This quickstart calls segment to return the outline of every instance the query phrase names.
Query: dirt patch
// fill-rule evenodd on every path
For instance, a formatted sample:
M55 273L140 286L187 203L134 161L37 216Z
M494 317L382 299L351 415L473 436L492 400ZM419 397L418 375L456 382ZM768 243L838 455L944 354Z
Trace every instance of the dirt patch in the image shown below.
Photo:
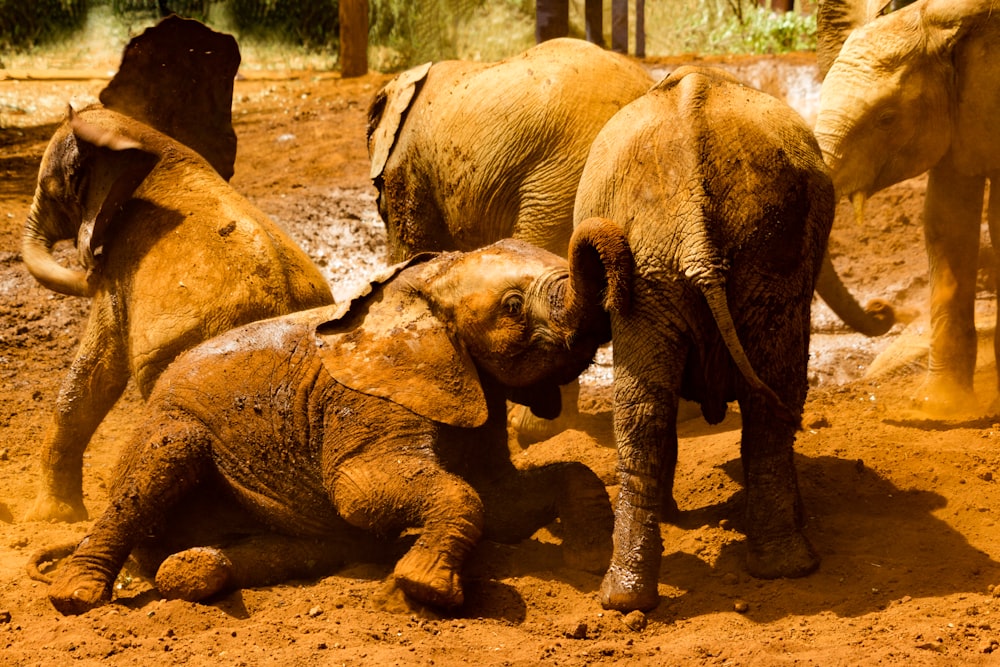
M37 453L63 373L72 360L89 304L38 287L19 262L20 231L29 207L40 156L68 101L80 105L94 99L105 81L0 81L0 384L0 648L4 664L288 664L582 665L599 664L969 664L988 662L1000 638L1000 604L991 591L1000 581L1000 488L1000 425L987 418L959 423L926 421L907 411L908 394L921 377L921 321L873 341L849 332L820 303L815 307L812 379L805 429L797 438L797 461L808 518L806 533L823 559L819 572L799 580L760 581L747 576L743 564L738 413L714 428L695 418L683 423L676 492L682 513L678 526L665 525L660 607L641 619L602 610L596 600L600 578L563 567L558 539L547 529L515 547L484 543L468 568L467 603L457 616L427 617L388 611L378 603L387 567L358 564L327 578L234 593L201 605L160 599L145 580L123 577L114 603L78 617L61 618L47 601L44 586L25 577L24 562L36 548L84 535L89 524L55 525L20 522L35 493ZM289 230L322 267L340 299L348 296L381 266L384 240L368 177L363 118L370 94L388 77L377 74L346 82L331 74L300 73L288 78L238 80L234 114L240 145L234 185ZM914 308L926 308L926 267L920 219L925 181L917 178L872 197L863 227L842 205L830 244L837 266L861 298L888 297ZM566 452L586 462L613 487L615 455L609 433L611 359L605 351L584 378L583 398L588 410L576 429L518 455L539 460ZM104 480L139 411L137 395L131 388L96 435L86 455L85 498L93 516L106 504ZM874 379L863 378L878 353L896 343L909 361ZM983 402L993 397L996 363L987 347L976 378ZM995 311L991 266L985 266L978 308L986 318Z

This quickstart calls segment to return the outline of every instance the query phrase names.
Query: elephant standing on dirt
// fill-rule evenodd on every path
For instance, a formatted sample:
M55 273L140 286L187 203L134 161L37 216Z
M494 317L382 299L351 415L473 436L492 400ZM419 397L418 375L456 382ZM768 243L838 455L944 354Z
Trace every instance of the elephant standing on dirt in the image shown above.
M127 45L119 72L99 96L103 103L73 112L54 135L43 156L34 199L24 230L22 256L27 268L42 285L60 293L92 298L91 315L78 351L56 401L55 417L41 449L41 489L27 519L77 521L87 519L82 487L82 459L87 443L132 377L141 395L147 398L157 377L178 353L217 334L243 323L334 302L323 275L286 233L228 185L236 155L236 137L231 124L232 85L241 58L234 39L192 21L171 16ZM74 238L84 271L61 266L51 253L54 242Z
M179 357L163 374L148 402L143 422L125 450L111 484L109 508L57 573L48 595L62 613L80 613L109 601L119 568L148 532L168 518L183 527L228 497L273 532L238 543L202 543L165 559L156 576L157 589L168 597L198 600L221 590L269 584L291 577L320 576L356 552L360 532L393 538L407 528L421 531L409 551L398 561L393 576L397 587L417 602L449 608L463 604L461 566L480 537L509 542L522 540L558 517L564 529L564 553L570 563L598 573L607 568L613 515L603 482L580 462L563 462L525 470L514 469L507 444L506 399L524 402L544 414L558 409L558 386L579 374L610 335L608 313L627 308L632 257L617 227L595 223L577 229L570 262L520 241L507 240L474 252L415 257L344 309L329 306L247 325L203 344ZM176 516L176 505L199 489L208 500L186 516Z
M860 218L866 198L884 188L929 170L924 212L924 229L929 260L931 337L928 373L916 400L934 414L964 413L974 403L973 384L976 354L974 311L980 232L985 184L1000 175L1000 135L995 122L1000 116L1000 13L995 3L969 0L920 0L853 29L833 61L823 83L815 132L831 172L838 196L851 199ZM990 188L988 211L991 238L1000 239L1000 188ZM821 34L846 26L821 23ZM830 10L842 3L826 0ZM994 348L1000 351L1000 327Z
M423 65L400 74L375 95L369 111L368 140L372 178L378 190L378 209L386 226L390 262L397 262L421 251L470 250L511 236L565 256L573 225L573 200L590 143L608 118L655 83L650 75L638 62L581 40L564 38L546 41L517 55L495 63L447 61Z
M708 423L722 421L729 401L738 400L743 423L741 453L746 494L747 563L751 575L764 578L802 576L816 569L819 560L801 530L802 509L792 451L807 390L811 299L834 215L833 186L809 126L783 102L743 85L723 71L684 66L614 116L595 139L582 176L575 207L577 221L599 216L622 226L635 257L635 277L630 311L612 314L615 389L614 426L621 484L616 510L613 560L602 585L601 604L621 611L656 607L662 547L659 524L678 513L672 493L678 446L676 427L679 397L699 402Z

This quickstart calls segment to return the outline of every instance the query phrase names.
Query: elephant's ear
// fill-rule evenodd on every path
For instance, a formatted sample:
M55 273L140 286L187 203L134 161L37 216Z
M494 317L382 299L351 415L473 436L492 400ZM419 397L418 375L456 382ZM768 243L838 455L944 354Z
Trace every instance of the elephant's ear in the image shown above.
M371 164L370 176L373 180L381 176L408 109L433 64L428 62L399 74L376 93L368 112L367 140Z
M472 428L483 425L487 418L487 406L478 373L469 354L452 340L445 324L432 313L427 302L401 278L382 284L374 284L371 293L354 301L341 317L318 326L316 332L317 350L325 368L335 380L356 391L387 399L433 421L458 427ZM394 271L412 264L412 260Z
M69 125L81 149L81 154L88 154L87 162L82 167L86 174L85 190L80 194L83 213L77 243L82 263L89 268L94 266L112 220L159 161L159 156L146 150L134 139L89 122L70 108Z
M203 156L224 179L229 180L234 172L237 139L232 124L232 99L234 82L241 58L237 43L232 36L214 31L197 21L172 15L131 40L125 48L120 69L98 97L104 106L142 122L188 146Z

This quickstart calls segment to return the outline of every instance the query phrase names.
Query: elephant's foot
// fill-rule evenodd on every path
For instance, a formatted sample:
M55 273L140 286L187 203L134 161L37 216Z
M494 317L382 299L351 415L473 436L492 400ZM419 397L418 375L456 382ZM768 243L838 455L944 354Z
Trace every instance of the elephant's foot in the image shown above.
M405 593L416 601L438 607L452 608L461 606L464 602L464 595L458 569L453 563L455 559L452 554L424 546L419 541L398 561L393 574L397 586Z
M51 493L46 489L41 489L32 507L26 514L24 520L29 521L62 522L72 523L88 520L89 516L83 502L82 495L70 497L59 497Z
M942 418L957 418L975 416L979 413L977 400L971 386L965 385L948 376L935 374L928 376L918 389L913 398L914 407L931 417Z
M568 567L578 570L595 574L605 573L608 568L612 553L612 543L610 531L597 530L588 536L581 536L568 537L563 540L563 560Z
M807 539L797 531L783 539L757 540L748 537L747 545L748 549L747 560L748 571L753 576L760 579L797 578L810 574L818 568L820 561Z
M91 569L70 562L58 572L49 588L48 595L53 606L63 615L77 615L108 603L111 599L113 580Z
M574 426L576 413L574 410L572 415L562 414L553 420L536 417L528 407L520 405L514 405L509 412L509 422L515 431L518 443L522 448L553 437Z
M178 599L193 602L200 601L229 587L232 577L232 564L222 552L212 547L196 547L169 556L158 568L155 579L156 588L166 599Z
M601 604L606 609L618 610L626 613L634 610L648 611L654 608L659 604L658 584L656 577L643 577L612 563L603 580L600 593Z

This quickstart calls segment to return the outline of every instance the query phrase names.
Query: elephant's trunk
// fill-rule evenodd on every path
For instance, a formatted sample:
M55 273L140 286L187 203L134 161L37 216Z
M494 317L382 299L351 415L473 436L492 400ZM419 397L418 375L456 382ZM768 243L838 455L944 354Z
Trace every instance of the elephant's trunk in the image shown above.
M816 284L816 291L842 321L853 329L869 337L882 336L896 323L896 315L892 306L883 300L872 300L863 308L843 284L834 267L828 253L825 253Z
M632 253L622 228L612 221L601 218L589 218L577 226L570 241L569 250L570 279L565 291L562 325L578 330L600 309L609 313L626 314L630 305L634 266Z
M60 264L53 256L52 249L55 242L70 237L61 235L50 225L42 224L47 217L39 203L39 196L37 192L28 217L22 239L22 258L29 271L39 283L49 289L66 295L87 297L92 295L92 288L88 282L86 272L68 268Z

